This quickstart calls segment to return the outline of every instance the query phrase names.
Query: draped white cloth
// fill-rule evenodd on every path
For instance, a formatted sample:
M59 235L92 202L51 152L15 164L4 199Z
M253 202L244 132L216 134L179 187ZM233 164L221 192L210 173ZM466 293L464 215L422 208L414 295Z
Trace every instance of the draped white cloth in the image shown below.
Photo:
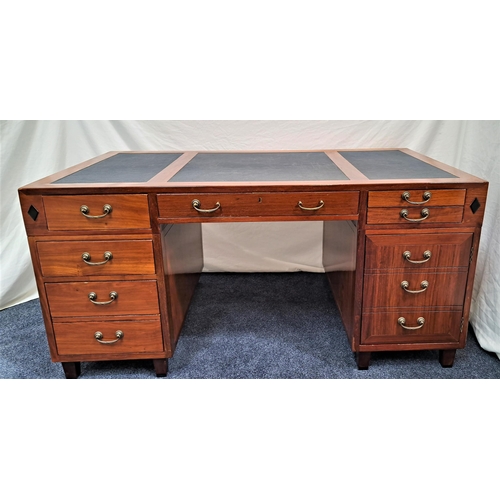
M18 187L108 151L135 150L190 151L197 150L280 150L406 147L485 179L490 183L472 302L471 321L482 347L500 356L500 222L500 167L500 121L0 121L1 238L0 243L0 308L4 308L38 297L17 194ZM281 223L207 224L203 226L205 271L267 272L296 271L322 272L322 223L285 222Z

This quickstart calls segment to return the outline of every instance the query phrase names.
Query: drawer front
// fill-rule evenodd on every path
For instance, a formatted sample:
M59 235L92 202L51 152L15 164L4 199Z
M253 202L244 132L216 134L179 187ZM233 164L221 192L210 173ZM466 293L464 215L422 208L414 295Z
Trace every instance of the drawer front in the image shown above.
M53 323L57 349L59 355L73 355L102 354L105 360L107 355L112 355L127 353L136 353L159 352L163 351L163 345L160 320L151 320L147 321L106 321L63 323ZM101 332L103 341L113 343L100 343L95 337L96 332ZM116 332L122 332L123 337L119 339Z
M359 192L355 191L340 191L338 192L276 193L210 194L196 193L188 195L158 195L158 202L160 218L190 218L194 217L209 218L235 217L296 216L347 215L354 215L358 214ZM194 200L198 200L197 208L193 207Z
M460 342L461 310L453 310L438 311L424 308L419 310L399 308L392 312L385 312L363 313L362 320L361 343L366 344L422 343L431 342ZM398 322L399 318L405 318L404 326L411 328L421 327L417 329L406 329ZM423 325L419 324L419 317L424 319Z
M159 314L158 294L156 281L96 281L92 282L48 283L45 286L52 318L60 318L76 316L101 316L124 315L152 315Z
M37 246L42 273L45 276L69 276L128 275L155 274L152 240L91 240L89 241L46 241L38 242Z
M438 268L442 270L452 267L468 267L473 237L473 233L448 233L444 234L428 233L420 233L416 234L392 235L366 235L366 246L365 270L376 270L400 268L416 271L420 269ZM405 252L409 252L409 258L405 257Z
M428 207L433 206L453 206L464 205L466 192L466 189L430 189L426 190L404 189L399 190L385 191L375 191L369 192L368 199L368 207L397 207L406 208L414 206Z
M414 227L420 224L437 223L461 223L463 218L463 206L453 206L451 207L406 207L402 209L397 207L385 208L369 208L367 212L367 224L406 224ZM405 217L401 214L405 211Z
M364 280L364 296L363 309L382 307L409 307L432 306L450 306L454 305L461 306L464 300L467 277L467 272L434 273L426 272L410 272L405 271L389 274L366 274ZM403 287L404 285L408 291L406 291Z
M137 195L85 195L63 196L44 196L43 199L48 229L53 230L80 231L122 229L141 229L150 228L148 200L146 193Z

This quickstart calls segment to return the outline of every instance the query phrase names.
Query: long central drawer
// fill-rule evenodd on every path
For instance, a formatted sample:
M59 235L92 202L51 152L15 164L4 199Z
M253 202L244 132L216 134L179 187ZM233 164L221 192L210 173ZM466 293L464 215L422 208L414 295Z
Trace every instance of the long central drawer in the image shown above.
M282 193L214 193L206 194L202 193L184 194L162 194L158 195L159 218L189 218L196 217L207 218L230 217L301 216L340 215L354 215L358 214L359 196L359 191L337 191L335 192L304 192Z

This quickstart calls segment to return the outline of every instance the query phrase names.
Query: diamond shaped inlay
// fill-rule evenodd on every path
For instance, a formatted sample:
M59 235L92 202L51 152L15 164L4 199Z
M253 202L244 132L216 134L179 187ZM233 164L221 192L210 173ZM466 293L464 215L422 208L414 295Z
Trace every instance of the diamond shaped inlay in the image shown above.
M481 207L481 205L478 199L476 197L472 203L471 203L470 207L471 211L475 214L477 210Z
M35 222L39 214L39 212L32 204L28 210L28 213Z

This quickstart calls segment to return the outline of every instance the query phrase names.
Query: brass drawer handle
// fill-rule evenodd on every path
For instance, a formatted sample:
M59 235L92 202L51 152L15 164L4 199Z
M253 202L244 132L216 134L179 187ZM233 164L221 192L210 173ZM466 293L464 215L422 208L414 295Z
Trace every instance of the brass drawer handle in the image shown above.
M109 301L101 302L96 301L98 295L94 292L90 292L88 295L89 300L94 304L99 305L107 305L111 303L116 300L118 296L117 292L113 291L112 290L109 294L110 299Z
M410 193L406 190L401 196L403 200L411 204L416 205L421 205L427 203L431 198L431 192L428 191L424 192L422 197L424 201L418 202L410 201Z
M409 293L416 294L422 293L426 291L429 285L428 281L425 280L420 283L420 285L422 289L420 290L408 290L409 282L405 280L401 282L401 288L405 291Z
M413 264L421 264L426 262L431 258L432 254L429 250L425 250L423 254L424 260L417 261L413 260L410 260L411 256L411 252L407 251L403 252L403 257L409 262Z
M307 211L316 211L320 209L324 206L324 201L320 199L319 204L317 207L307 207L303 206L301 201L298 202L298 205L300 209Z
M117 342L123 338L125 334L120 330L115 331L116 338L115 340L107 341L102 340L103 336L103 335L100 331L95 332L94 337L99 343L104 344L113 344Z
M103 207L103 214L101 215L93 216L88 214L89 210L89 206L83 205L80 207L80 211L86 218L93 219L97 219L105 217L112 212L112 206L106 203Z
M99 262L91 262L91 256L88 252L84 252L82 255L82 260L88 265L94 266L101 265L105 264L111 260L113 256L111 252L107 251L105 252L104 253L104 259L106 260Z
M401 210L400 215L406 220L412 222L419 222L423 221L429 217L429 211L427 208L423 208L421 212L422 218L418 219L414 219L408 218L408 211L405 209Z
M397 321L400 326L405 329L410 330L416 330L421 328L424 326L425 320L422 316L417 319L418 326L413 327L405 326L406 321L404 317L400 317Z
M214 208L208 209L200 209L201 203L198 199L194 199L192 202L192 207L197 211L201 213L211 213L217 211L221 206L219 202L216 202L216 204Z

